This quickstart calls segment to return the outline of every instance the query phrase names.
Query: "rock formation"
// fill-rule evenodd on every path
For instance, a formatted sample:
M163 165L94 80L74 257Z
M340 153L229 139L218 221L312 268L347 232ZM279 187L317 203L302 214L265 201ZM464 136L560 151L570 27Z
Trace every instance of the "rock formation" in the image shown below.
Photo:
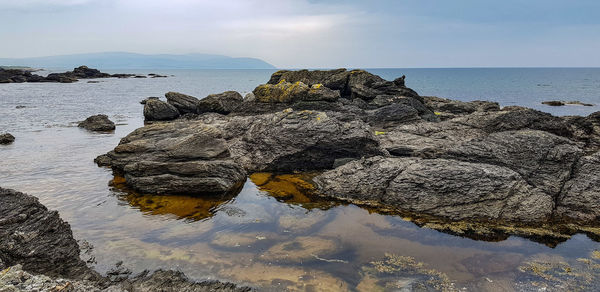
M97 162L125 175L128 185L146 193L231 193L245 179L245 175L263 171L286 173L298 171L320 171L313 181L319 195L406 212L450 220L497 221L530 224L559 221L592 224L599 215L595 202L600 201L598 168L600 144L600 112L586 117L559 117L524 107L500 107L497 103L482 101L463 102L434 97L422 97L405 86L405 77L388 81L362 70L339 69L326 71L277 71L265 85L259 85L247 99L231 92L210 96L205 100L171 101L180 107L171 111L186 111L186 117L168 121L142 127L125 138L114 150L97 158Z
M98 115L94 115L87 118L83 121L78 124L78 127L84 128L91 131L111 131L115 129L115 123L109 120L107 115L99 114Z

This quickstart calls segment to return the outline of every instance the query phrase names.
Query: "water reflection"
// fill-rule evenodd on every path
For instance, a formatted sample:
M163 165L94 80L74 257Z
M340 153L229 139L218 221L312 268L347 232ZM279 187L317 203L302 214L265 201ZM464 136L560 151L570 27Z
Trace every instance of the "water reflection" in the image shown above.
M234 196L228 196L224 197L218 196L205 196L199 197L195 196L175 195L160 195L140 194L131 190L126 186L124 177L115 175L110 184L120 200L126 202L132 207L139 210L146 215L169 215L174 216L179 219L183 219L195 221L202 220L214 216L219 206L223 205L231 200Z

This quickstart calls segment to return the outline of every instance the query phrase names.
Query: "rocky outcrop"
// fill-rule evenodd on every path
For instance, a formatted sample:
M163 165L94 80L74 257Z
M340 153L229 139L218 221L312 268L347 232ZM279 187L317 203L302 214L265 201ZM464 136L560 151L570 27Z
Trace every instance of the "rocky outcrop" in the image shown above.
M180 114L177 108L170 104L157 99L147 99L145 103L143 113L146 121L160 121L171 120L175 119L180 116Z
M544 101L541 103L546 105L553 106L560 106L571 105L590 106L594 106L593 104L585 103L578 101Z
M101 72L97 69L89 68L86 66L80 66L70 71L59 73L51 73L44 77L36 74L32 74L30 70L12 69L6 69L0 68L0 83L12 83L35 82L51 82L70 83L75 82L81 79L110 78L109 77L123 78L136 77L136 74L110 74Z
M20 263L26 271L45 274L54 277L64 277L80 279L94 278L98 276L95 272L91 271L79 257L80 249L72 234L69 224L63 221L56 211L50 211L34 197L13 190L0 188L0 270Z
M180 114L192 113L194 114L198 112L198 106L199 100L195 97L176 92L169 92L165 94L167 102L178 110Z
M273 85L278 84L283 81L293 83L300 82L309 86L316 84L321 84L326 87L333 90L339 90L342 97L349 98L360 98L364 100L371 100L380 95L410 96L418 98L418 94L409 88L405 87L403 78L398 79L396 82L392 81L387 81L380 77L363 70L356 70L348 71L345 69L336 69L338 70L318 71L311 71L307 70L291 71L284 70L274 73L271 77L268 83Z
M529 185L518 173L507 168L483 163L472 163L446 159L390 158L377 157L349 163L315 178L316 185L326 194L335 194L335 197L397 208L406 211L443 217L452 220L472 219L517 221L522 222L537 222L549 219L553 208L553 198Z
M199 122L190 122L180 121L178 122L153 124L136 130L121 140L120 144L112 151L107 154L96 159L97 164L112 166L116 171L123 172L128 185L135 189L146 193L165 194L190 194L223 195L237 194L246 179L246 171L232 159L227 147L227 143L221 130L216 127ZM149 101L147 105L153 102Z
M5 145L13 143L15 141L15 137L12 134L8 133L3 133L5 134L0 134L0 145Z
M289 173L300 171L325 171L314 178L315 192L323 196L376 205L385 209L451 220L510 222L521 224L535 224L563 219L590 223L599 215L594 200L598 199L597 153L600 149L600 113L584 117L557 117L536 110L520 107L499 107L498 103L482 101L465 102L433 97L421 97L405 86L405 77L387 81L365 71L340 69L325 71L277 71L266 84L260 85L245 99L233 92L208 97L197 104L206 103L206 108L192 117L140 128L122 140L115 150L98 158L97 162L124 173L128 185L143 192L160 193L232 193L247 173L264 172ZM232 100L230 108L225 107L226 100Z
M115 123L109 120L107 115L99 114L98 115L94 115L87 118L83 121L78 124L78 127L84 128L90 131L111 131L115 129Z
M83 280L75 280L45 276L46 275L35 275L23 270L22 265L15 265L0 272L0 288L4 291L60 291L83 292L122 292L131 291L142 292L165 291L200 292L212 292L216 291L231 292L247 292L253 290L247 287L239 287L234 284L215 281L195 282L189 279L182 272L158 270L152 273L143 273L133 278L125 280L121 282L106 284L95 281Z
M72 234L69 224L60 219L57 211L50 211L34 197L13 190L0 188L0 291L142 291L244 291L252 291L247 287L239 287L235 284L216 281L195 282L189 279L181 272L160 270L150 273L146 271L135 277L125 277L112 280L101 276L87 266L79 257L80 249Z
M267 103L290 103L304 101L336 101L340 96L339 90L333 90L326 87L321 84L314 84L310 87L302 82L299 81L292 83L283 80L276 84L266 84L258 86L253 92L256 101Z
M201 114L204 113L210 113L210 112L222 114L228 114L234 111L241 105L243 101L243 97L239 93L235 91L228 91L218 94L213 94L209 95L198 102L197 107L197 113Z
M331 168L337 158L355 158L377 155L382 153L374 135L367 124L361 121L343 122L322 112L304 111L296 111L289 109L280 112L255 118L245 134L239 139L233 141L229 147L232 154L241 165L250 172L263 171L288 172L317 170Z

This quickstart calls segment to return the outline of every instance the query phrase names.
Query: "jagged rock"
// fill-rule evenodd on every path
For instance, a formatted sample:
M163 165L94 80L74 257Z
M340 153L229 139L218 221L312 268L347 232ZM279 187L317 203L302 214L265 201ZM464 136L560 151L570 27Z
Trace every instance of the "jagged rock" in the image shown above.
M4 144L4 145L13 143L15 141L15 137L12 134L8 133L3 133L5 134L0 134L0 144Z
M377 110L368 111L368 122L372 125L384 128L400 124L404 124L421 120L419 116L419 112L413 107L404 104L396 103L376 109Z
M546 105L553 106L558 106L573 105L590 106L594 106L593 104L585 103L578 101L544 101L541 103Z
M364 156L372 156L382 153L374 136L367 124L361 121L342 122L322 112L304 111L296 111L289 109L274 114L256 117L248 131L238 140L233 143L229 148L235 158L250 172L261 171L280 171L311 170L331 168L337 158L358 158Z
M338 70L318 71L320 70L310 71L306 70L290 71L285 70L274 73L268 83L274 85L278 84L283 81L294 83L301 82L309 86L316 84L320 84L333 90L339 90L342 97L351 98L360 98L366 100L372 100L378 95L390 95L418 97L418 94L412 90L403 86L399 81L394 82L385 80L377 76L362 70L356 70L348 71L345 69L336 69Z
M244 101L242 97L238 92L234 91L228 91L218 94L212 94L199 101L197 108L197 113L213 112L223 114L228 114L233 111L237 109L242 103Z
M152 99L148 99L145 104L143 113L146 120L149 121L156 121L171 120L175 119L180 116L179 110L172 105L168 103L158 100Z
M42 273L50 276L83 279L99 278L97 274L89 269L83 261L79 258L80 250L78 245L72 234L69 224L60 219L57 211L50 211L34 197L13 190L0 188L0 270L16 264L22 264L24 270L35 273Z
M181 114L191 113L194 114L198 113L198 105L200 101L195 97L176 92L169 92L165 94L167 102L176 108L179 112Z
M91 131L111 131L115 129L115 124L111 121L109 120L107 115L99 114L97 115L91 116L86 119L78 124L78 127L84 128Z
M276 84L266 84L260 85L254 89L253 93L256 97L256 101L266 103L290 103L308 99L308 92L310 88L309 86L301 82L290 83L290 82L283 81Z
M573 221L588 223L595 223L600 216L600 175L600 151L592 155L582 157L575 166L571 169L570 176L573 178L567 182L558 199L557 205L557 216Z
M470 219L515 221L524 222L538 222L548 220L552 214L553 206L553 198L529 185L519 174L505 167L480 163L473 163L443 159L395 158L374 157L348 163L334 170L328 171L314 179L317 187L325 194L339 198L390 206L401 210L442 217L454 220Z
M439 156L477 163L485 163L507 167L517 172L531 185L554 197L559 194L563 186L570 177L571 171L575 164L583 154L577 143L550 133L536 130L522 130L518 131L509 131L494 133L484 137L471 140L462 144L451 147Z
M470 114L477 111L484 112L499 111L500 107L498 103L485 101L476 101L466 102L430 96L423 97L425 105L433 110L439 116L444 120L454 118L463 115Z
M140 104L146 104L148 100L158 100L161 98L157 97L147 97L147 98L140 101Z
M137 130L122 139L117 147L106 155L97 158L96 162L102 165L109 165L119 172L123 172L128 185L145 193L166 194L236 194L246 179L246 173L243 168L232 160L223 135L219 129L199 121L178 121L180 122L151 124Z

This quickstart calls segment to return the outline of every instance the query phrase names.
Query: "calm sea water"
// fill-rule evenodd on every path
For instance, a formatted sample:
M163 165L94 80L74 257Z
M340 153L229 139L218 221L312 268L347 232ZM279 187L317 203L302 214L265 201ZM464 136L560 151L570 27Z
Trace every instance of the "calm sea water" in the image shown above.
M95 166L93 159L115 147L123 136L143 125L142 106L138 102L147 96L162 96L169 91L178 91L199 97L228 90L236 90L244 94L268 80L273 70L156 70L130 73L156 73L174 76L151 79L103 79L98 83L79 82L70 84L0 84L0 132L11 132L17 139L12 145L0 146L0 186L16 189L38 197L48 207L59 211L62 217L71 224L76 238L93 244L94 267L105 273L121 260L133 272L161 268L181 270L194 279L224 279L269 290L289 289L294 290L368 290L365 268L370 262L383 259L386 253L413 257L425 267L446 274L456 287L474 291L504 291L517 288L522 263L541 258L577 264L577 258L588 258L600 245L583 235L578 235L554 248L517 237L498 242L477 241L420 228L396 216L377 214L353 205L333 205L311 202L281 178L263 187L264 174L248 180L242 192L233 199L220 201L186 197L139 196L108 186L113 177L109 170ZM406 74L408 85L423 95L433 95L464 100L493 100L505 105L523 105L560 115L587 115L600 107L569 106L558 108L541 105L542 100L576 100L600 105L600 69L370 69L388 80ZM118 125L115 133L91 133L76 127L76 122L96 113L105 113ZM280 197L280 189L294 196Z

